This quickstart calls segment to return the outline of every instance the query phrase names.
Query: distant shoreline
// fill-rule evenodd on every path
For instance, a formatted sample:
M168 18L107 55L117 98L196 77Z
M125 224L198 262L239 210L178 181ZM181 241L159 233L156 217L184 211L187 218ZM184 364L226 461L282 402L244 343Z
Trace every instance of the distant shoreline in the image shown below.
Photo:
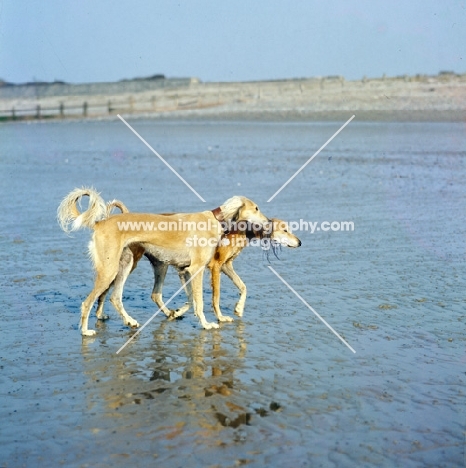
M369 122L373 121L382 122L466 122L466 112L461 110L449 111L408 111L402 110L380 111L373 111L361 110L305 112L272 110L268 111L242 111L235 112L226 110L225 112L201 112L193 111L171 112L156 114L120 114L125 118L149 119L171 121L177 120L196 121L249 121L272 122L324 122L345 121L354 114L357 121Z
M196 79L138 79L109 84L96 84L76 85L52 83L40 85L40 93L30 89L34 84L15 86L8 85L9 93L3 92L6 86L0 87L0 121L76 119L114 119L118 113L125 116L171 120L175 119L292 121L345 120L354 113L359 121L414 121L459 122L466 121L466 75L444 73L434 76L411 76L347 81L341 77L335 77L232 83L203 83Z

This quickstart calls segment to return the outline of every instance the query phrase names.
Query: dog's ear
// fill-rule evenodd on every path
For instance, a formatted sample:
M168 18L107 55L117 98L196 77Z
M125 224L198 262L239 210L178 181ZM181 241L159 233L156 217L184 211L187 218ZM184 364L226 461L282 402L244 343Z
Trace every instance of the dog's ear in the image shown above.
M245 206L246 205L244 199L241 197L239 197L241 201L241 205L238 208L234 216L234 220L237 222L240 218L240 212Z

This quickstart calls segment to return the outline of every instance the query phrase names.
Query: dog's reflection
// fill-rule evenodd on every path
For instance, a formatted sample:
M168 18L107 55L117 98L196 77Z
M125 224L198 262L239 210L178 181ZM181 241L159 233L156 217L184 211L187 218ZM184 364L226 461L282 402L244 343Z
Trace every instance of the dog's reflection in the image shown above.
M153 334L153 342L154 360L149 380L160 385L153 390L157 393L167 388L167 383L172 384L179 400L184 400L185 404L193 411L202 407L210 406L209 413L213 414L217 422L226 427L237 427L242 424L248 424L251 418L250 413L242 405L238 404L236 397L241 390L241 384L238 379L238 372L244 365L244 360L247 350L247 346L244 336L244 323L238 322L234 325L235 331L233 336L229 334L226 344L221 331L205 331L197 332L194 339L185 336L185 332L179 332L164 320ZM167 343L177 343L177 354L167 353ZM154 398L153 391L151 392L144 397Z
M116 355L105 341L106 333L102 333L99 340L83 340L83 358L89 380L90 394L94 395L98 393L105 402L105 413L112 417L121 417L124 408L130 405L141 405L141 410L150 406L154 413L167 410L173 415L181 415L184 421L195 420L202 428L237 427L250 422L252 416L247 408L246 391L239 378L244 364L247 348L243 321L236 321L225 330L206 331L195 328L187 331L185 327L176 327L177 323L162 320L151 334L151 340L139 339L131 344L137 348L137 352L131 352L131 348L126 349L124 355ZM91 398L89 408L95 409L97 399ZM100 389L95 393L95 386Z

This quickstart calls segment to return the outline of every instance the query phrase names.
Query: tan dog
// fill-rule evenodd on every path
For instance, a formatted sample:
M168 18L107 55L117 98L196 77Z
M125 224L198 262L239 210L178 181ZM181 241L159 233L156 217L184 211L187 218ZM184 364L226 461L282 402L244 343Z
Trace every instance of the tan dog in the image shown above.
M261 243L274 249L280 246L285 246L294 248L301 246L301 241L289 231L288 224L284 221L272 218L265 229L255 231L237 230L225 234L217 247L211 260L207 266L211 272L212 292L213 296L212 303L215 314L219 322L233 321L231 317L223 315L220 308L220 282L221 272L227 275L233 282L240 292L240 298L235 307L235 314L239 316L243 315L247 291L246 286L233 267L233 261L247 245L257 240ZM167 271L169 265L151 256L146 254L152 266L154 274L154 285L151 298L164 313L171 319L179 317L189 310L191 303L191 298L181 309L175 310L167 309L162 298L162 290ZM124 268L124 262L120 264L120 269L114 283L114 290L111 297L112 304L121 304L122 295L125 282L130 273L136 268L138 262L145 253L144 247L134 244L130 248L132 253L131 268ZM113 207L117 207L124 213L130 212L121 201L114 200L107 204L109 216ZM103 314L104 303L107 290L99 297L97 315L101 319L109 318ZM180 278L183 284L187 282L184 273L179 271ZM187 289L188 299L191 291Z
M170 264L181 270L191 283L192 299L195 314L205 329L218 328L218 323L207 323L203 311L203 296L202 291L203 271L210 261L222 234L221 221L243 220L261 226L268 221L253 201L241 196L234 196L214 210L195 213L180 213L169 215L164 215L141 213L130 213L108 216L108 208L98 193L89 187L75 190L64 198L57 211L58 222L64 231L69 232L85 227L95 230L89 248L96 275L94 288L82 304L80 324L83 336L93 336L96 331L87 329L90 311L96 299L109 288L121 268L131 270L132 264L130 259L133 255L130 249L131 244L139 244L147 254L166 264ZM75 204L84 196L89 196L89 208L81 214ZM123 310L118 310L127 324L133 327L140 325ZM182 226L182 229L170 230L161 229L160 226L171 226ZM204 243L190 244L189 240L195 238L203 239Z
M289 231L288 224L284 221L273 218L271 218L272 230L268 237L263 238L263 233L260 231L239 231L228 233L220 244L216 249L215 253L208 266L211 272L212 290L213 295L212 300L214 311L217 317L222 316L220 308L220 271L229 277L240 292L240 298L235 307L234 313L241 317L244 312L244 308L247 292L246 286L234 269L233 262L248 243L252 243L252 239L256 239L260 241L270 240L272 247L280 245L295 248L301 246L301 241ZM175 316L179 316L178 312Z

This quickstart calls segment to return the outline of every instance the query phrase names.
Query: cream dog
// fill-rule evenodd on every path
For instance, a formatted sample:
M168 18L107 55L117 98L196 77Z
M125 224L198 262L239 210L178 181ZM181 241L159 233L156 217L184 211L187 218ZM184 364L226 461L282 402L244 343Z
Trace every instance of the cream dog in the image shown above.
M140 213L125 213L108 217L108 207L95 189L83 188L74 190L64 198L57 210L58 223L65 232L74 231L86 226L94 231L89 247L90 254L96 274L94 288L82 304L80 325L83 336L93 336L96 332L87 328L90 311L96 299L109 288L121 268L130 271L132 266L130 245L139 244L144 248L144 252L164 263L172 265L183 272L190 282L195 315L205 329L218 328L218 323L208 323L204 317L202 288L203 280L203 270L211 260L222 234L222 222L242 220L261 226L268 221L253 201L241 196L235 196L227 200L219 207L213 210L194 213L180 213L167 215ZM87 210L80 213L76 205L83 196L89 196L89 205ZM119 311L128 326L136 327L140 325L127 314L123 307ZM158 229L161 225L166 226L171 224L178 226L182 225L184 229L168 230ZM189 239L195 238L205 241L189 245Z
M264 228L257 230L236 229L225 234L216 248L213 257L207 266L211 273L212 295L212 303L215 314L219 322L226 322L234 320L222 314L220 307L220 282L221 272L227 275L233 282L240 292L240 298L235 307L235 314L239 316L243 315L247 291L246 286L233 267L233 261L247 245L255 243L274 250L282 246L294 248L301 246L301 240L291 233L286 222L273 217ZM133 271L144 254L150 260L154 273L154 285L151 298L164 313L171 319L179 317L189 310L191 304L190 300L181 308L177 310L171 310L166 307L162 298L162 290L168 267L169 265L146 253L143 245L133 244L129 247L133 256L130 260L131 268L125 268L124 264L129 258L123 259L113 285L114 290L111 296L111 302L118 308L117 304L122 304L122 297L124 285L129 274ZM119 208L123 214L130 212L121 201L114 200L107 204L108 216L114 207ZM99 297L97 315L101 319L109 318L103 312L104 303L107 290ZM182 283L186 283L187 279L182 271L178 271ZM189 298L191 293L189 289L185 288Z

